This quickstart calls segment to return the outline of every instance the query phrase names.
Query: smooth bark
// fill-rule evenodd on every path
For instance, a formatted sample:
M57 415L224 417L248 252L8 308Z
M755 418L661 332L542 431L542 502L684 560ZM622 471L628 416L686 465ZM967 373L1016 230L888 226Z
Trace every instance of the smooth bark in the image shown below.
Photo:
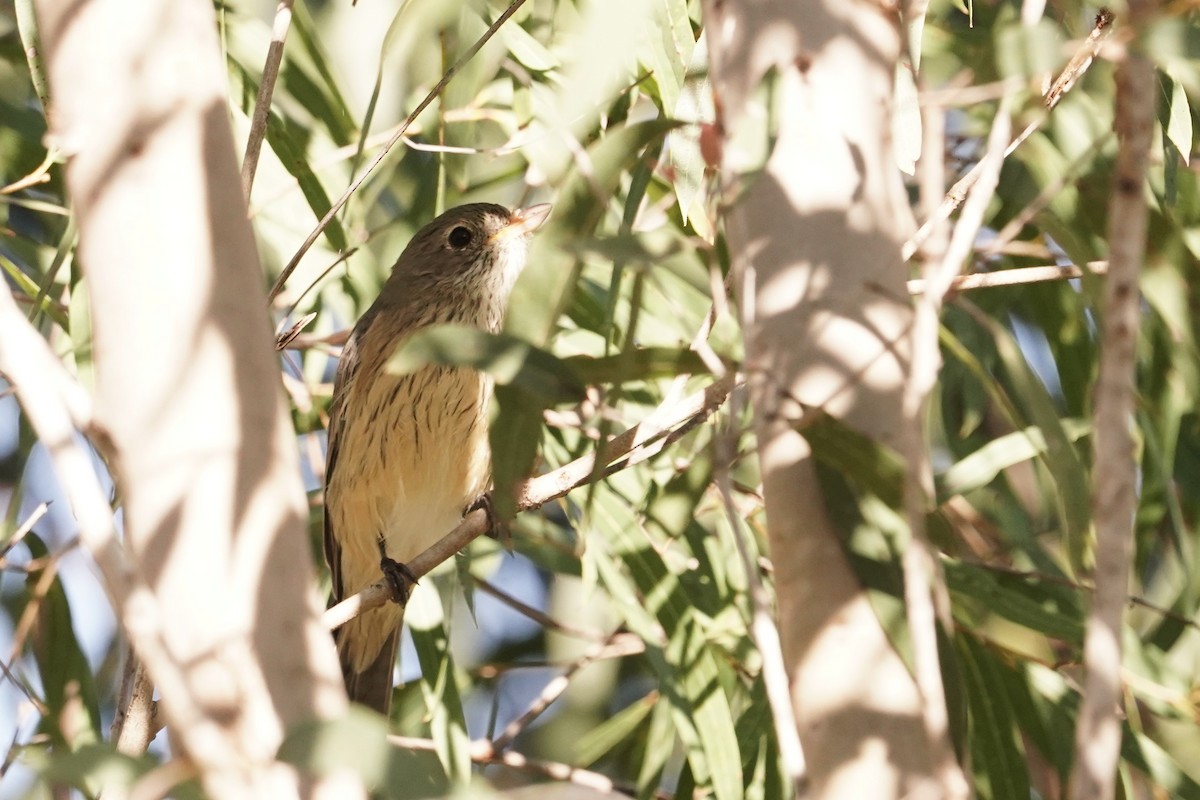
M912 220L889 145L893 75L901 44L896 19L876 3L835 0L709 0L705 20L724 145L722 169L728 238L741 300L751 390L784 649L813 798L926 798L940 795L913 678L892 647L850 566L818 485L810 449L798 429L807 409L823 409L886 446L899 449L904 437L901 407L913 313L905 285L900 249ZM764 164L754 152L771 146ZM774 138L768 138L767 120L774 116Z
M120 617L161 694L161 708L177 750L194 763L211 797L292 797L319 792L328 782L310 783L274 759L287 728L301 720L335 715L346 707L335 656L319 615L294 438L283 404L258 260L240 186L212 5L201 0L163 0L131 7L117 0L39 0L38 9L54 105L52 137L68 158L67 179L80 230L79 256L93 307L97 426L109 440L123 502L125 537L136 578Z
M1151 146L1155 132L1155 103L1159 92L1153 61L1135 42L1116 70L1116 103L1114 125L1119 137L1109 212L1109 268L1105 279L1098 379L1095 389L1092 505L1095 517L1095 590L1087 623L1083 657L1085 676L1075 738L1075 754L1070 787L1071 800L1110 800L1114 797L1122 736L1122 702L1125 689L1122 673L1122 633L1132 568L1139 471L1135 434L1137 344L1141 307L1138 279L1145 253L1148 226L1147 183ZM1154 1L1129 2L1129 21L1136 28L1145 23L1158 6Z

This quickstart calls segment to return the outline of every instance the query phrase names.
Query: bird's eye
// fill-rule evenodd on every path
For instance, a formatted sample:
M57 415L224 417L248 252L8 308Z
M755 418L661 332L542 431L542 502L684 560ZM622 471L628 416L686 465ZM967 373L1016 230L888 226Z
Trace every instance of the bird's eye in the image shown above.
M470 229L462 226L456 226L450 233L448 237L448 241L451 246L457 249L461 249L472 243L473 235Z

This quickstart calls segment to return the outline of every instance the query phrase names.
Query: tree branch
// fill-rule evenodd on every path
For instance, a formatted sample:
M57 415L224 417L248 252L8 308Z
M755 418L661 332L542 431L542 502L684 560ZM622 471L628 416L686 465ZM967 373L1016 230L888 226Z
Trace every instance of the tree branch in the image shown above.
M731 373L715 381L703 390L669 406L659 406L641 423L616 436L599 449L599 464L607 465L650 444L673 429L707 417L723 402L735 384L736 376ZM597 454L592 452L548 473L518 484L516 507L518 511L532 510L560 497L590 480L597 461ZM491 530L487 512L477 508L465 516L458 526L437 543L406 564L414 577L421 578L475 539ZM391 599L391 590L383 580L325 610L323 621L332 631L368 610L382 606Z
M173 750L196 767L207 794L223 798L332 796L333 778L307 780L275 757L286 730L298 721L334 716L347 706L334 650L320 622L294 431L286 414L261 284L262 272L240 185L235 148L228 118L228 93L212 4L201 0L162 0L144 4L133 18L115 1L38 0L38 14L56 109L50 135L70 157L65 176L79 230L79 261L85 268L94 340L97 434L120 480L126 546L134 576L105 569L106 583L130 640L161 692L163 719L171 726ZM80 508L81 537L103 565L116 544L107 498L97 497L94 474L77 480L63 475L64 488L86 487L93 508ZM42 437L52 451L70 447L73 432L65 415ZM14 307L4 291L0 309Z
M1091 65L1103 42L1111 32L1112 14L1103 8L1097 15L1093 30L1044 97L1046 107L1052 110ZM903 246L902 255L906 261L913 256L931 234L935 226L947 220L963 201L972 187L982 174L983 165L981 161L973 167L952 187L940 205L922 224ZM1045 117L1030 123L1008 146L1003 153L1005 158L1012 154L1021 144L1040 128L1045 121Z
M1157 81L1152 60L1134 43L1116 70L1116 107L1114 124L1119 140L1109 212L1109 266L1103 306L1099 372L1095 389L1093 494L1091 503L1095 512L1095 590L1084 643L1084 693L1076 725L1075 753L1070 784L1072 800L1112 800L1122 735L1120 722L1122 629L1130 576L1137 495L1138 465L1133 427L1136 392L1136 354L1140 306L1138 276L1143 261L1147 232L1146 180L1154 128ZM1158 5L1152 0L1129 0L1130 22L1136 31Z
M284 46L292 18L294 0L280 0L276 11L270 43L257 96L241 170L241 177L243 193L248 204L267 128L272 96L279 74Z
M1108 261L1093 261L1086 264L1086 270L1076 265L1049 265L1011 269L994 272L976 273L955 276L949 283L948 293L1003 286L1010 286L1034 283L1067 280L1081 277L1086 273L1101 275L1107 273ZM907 287L910 294L916 295L924 292L925 279L913 279L908 281Z
M531 759L512 751L498 753L493 750L490 742L486 740L477 740L471 743L471 760L478 764L504 765L518 770L574 784L591 789L603 795L619 794L632 794L631 790L622 789L610 778L602 774L578 768L565 763ZM390 735L387 740L395 746L411 750L431 752L437 750L434 740L394 735ZM655 793L655 798L666 797L660 793Z

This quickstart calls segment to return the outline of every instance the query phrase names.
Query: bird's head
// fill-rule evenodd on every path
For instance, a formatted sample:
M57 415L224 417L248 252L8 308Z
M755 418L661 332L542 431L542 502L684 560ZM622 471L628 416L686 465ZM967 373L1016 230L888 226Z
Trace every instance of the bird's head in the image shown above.
M506 299L525 264L528 240L549 216L551 206L543 203L514 211L496 204L477 203L451 208L422 228L412 239L393 268L391 282L413 289L420 285L430 285L441 291L453 291L476 297Z

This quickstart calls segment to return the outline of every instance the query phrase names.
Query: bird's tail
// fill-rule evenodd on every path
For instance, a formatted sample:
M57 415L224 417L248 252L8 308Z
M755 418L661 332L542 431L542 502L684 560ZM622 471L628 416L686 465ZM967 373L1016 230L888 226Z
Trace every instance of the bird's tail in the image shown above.
M393 675L399 637L399 628L394 629L388 637L374 660L365 669L357 670L339 635L350 626L345 626L335 634L338 644L338 651L346 690L351 702L359 703L387 716L389 710L393 687Z

